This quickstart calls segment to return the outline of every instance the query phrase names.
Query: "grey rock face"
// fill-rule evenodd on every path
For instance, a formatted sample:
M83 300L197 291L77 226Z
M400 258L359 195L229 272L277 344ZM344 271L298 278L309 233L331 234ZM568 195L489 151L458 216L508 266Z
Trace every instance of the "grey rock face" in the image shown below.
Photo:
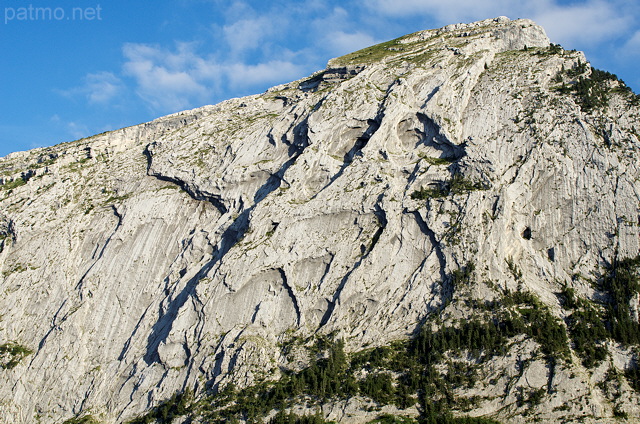
M477 298L494 298L498 289L529 289L563 317L555 292L566 282L583 295L594 290L578 275L595 279L613 257L632 257L640 254L639 109L628 105L622 94L612 94L607 108L585 113L573 96L555 91L557 74L587 61L580 52L542 54L550 44L542 28L529 21L501 18L418 33L330 61L327 69L309 78L269 89L266 93L179 113L144 124L57 146L9 155L0 161L4 189L0 190L0 342L11 341L33 350L15 368L0 370L0 422L58 423L79 413L90 413L107 423L123 422L189 386L199 392L232 382L243 387L263 377L277 378L279 367L303 366L282 355L276 344L292 335L338 332L351 351L408 337L429 314L440 310L450 297L449 274L472 260L477 281L493 281L495 290L482 283L471 289ZM528 339L485 366L496 382L473 389L488 399L476 412L526 421L516 410L516 387L541 388L549 383L549 369L533 356L536 344ZM590 373L575 359L573 366L556 369L553 381L555 407L569 404L571 410L544 408L531 415L553 421L563 414L607 420L615 406L596 386L608 368ZM412 192L441 187L456 175L477 187L426 200L412 198ZM637 394L625 384L620 389L623 408L633 418L640 414ZM336 404L331 413L345 422L363 422L373 417ZM633 354L611 345L612 365L623 370ZM518 284L506 262L516 263L523 276ZM515 363L529 358L527 368L517 371ZM450 308L451 319L464 316Z

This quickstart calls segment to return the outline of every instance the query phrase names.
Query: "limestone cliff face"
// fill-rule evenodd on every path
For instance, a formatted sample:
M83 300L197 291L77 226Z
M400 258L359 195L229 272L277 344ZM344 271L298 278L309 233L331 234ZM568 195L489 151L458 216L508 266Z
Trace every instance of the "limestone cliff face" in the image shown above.
M14 343L32 350L17 365L0 369L0 422L59 423L80 413L90 413L107 423L123 422L187 387L201 392L232 382L242 387L294 364L275 346L287 336L337 332L351 351L408 337L428 315L445 311L451 319L467 317L453 302L450 274L469 262L475 263L473 296L490 299L502 290L531 290L561 319L564 313L555 294L567 283L583 296L594 295L587 279L596 279L615 258L634 257L640 253L639 113L612 81L607 105L589 109L574 94L555 89L561 84L592 72L581 52L552 51L543 29L528 20L497 19L417 33L330 61L327 68L309 78L269 89L266 93L172 115L144 124L57 146L10 155L0 160L0 343ZM624 371L634 354L611 343L611 359L595 371L585 370L577 360L550 373L529 339L492 363L497 382L473 389L487 399L476 414L516 415L517 387L553 387L553 396L545 407L531 415L551 420L561 415L611 417L615 406L596 385L611 366ZM622 385L617 400L630 417L639 416L638 396L628 385Z

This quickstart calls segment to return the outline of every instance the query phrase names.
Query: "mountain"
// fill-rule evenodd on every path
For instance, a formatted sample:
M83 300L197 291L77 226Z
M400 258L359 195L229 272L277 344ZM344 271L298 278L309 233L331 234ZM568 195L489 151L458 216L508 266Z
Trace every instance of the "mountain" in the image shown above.
M530 21L499 18L415 33L329 61L327 69L260 94L170 115L147 123L52 147L11 154L0 160L0 421L10 423L231 422L235 419L282 422L311 422L364 423L383 415L380 422L455 422L455 417L483 417L463 422L635 422L640 416L640 391L638 306L640 250L640 100L615 75L591 68L583 54L550 43L543 29Z

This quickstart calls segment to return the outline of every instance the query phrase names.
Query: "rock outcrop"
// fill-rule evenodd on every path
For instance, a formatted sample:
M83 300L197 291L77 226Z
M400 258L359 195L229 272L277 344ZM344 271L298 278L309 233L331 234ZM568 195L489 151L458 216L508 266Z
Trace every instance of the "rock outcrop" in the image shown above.
M569 315L556 294L568 285L580 297L597 300L599 291L588 283L602 278L608 265L640 254L639 108L621 83L611 78L606 96L594 107L572 87L593 74L583 54L551 45L542 28L527 20L495 19L416 33L330 61L327 69L303 80L272 88L265 93L171 115L152 122L52 147L12 154L0 160L0 289L0 342L24 348L17 363L0 370L0 422L54 424L89 412L103 423L124 422L188 387L198 395L233 383L240 388L279 374L280 367L301 368L305 360L284 355L278 345L293 335L338 334L351 352L410 337L427 318L438 314L445 323L468 318L470 313L452 283L452 273L472 263L475 284L464 290L470 298L490 300L507 291L530 291L561 321ZM533 338L522 338L483 368L487 378L468 391L484 400L469 413L517 421L614 420L614 416L640 417L639 396L623 378L614 393L604 389L608 372L624 373L638 359L631 349L611 340L608 359L592 370L582 365L575 351L567 361L551 370ZM327 414L344 422L364 422L377 416L364 410L346 416L338 403ZM522 404L522 390L545 389L547 399L538 405Z

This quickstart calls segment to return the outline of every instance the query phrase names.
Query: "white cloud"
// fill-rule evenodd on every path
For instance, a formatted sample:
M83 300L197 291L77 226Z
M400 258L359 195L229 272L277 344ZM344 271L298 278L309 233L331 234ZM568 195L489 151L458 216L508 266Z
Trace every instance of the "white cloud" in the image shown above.
M107 103L119 94L122 88L122 81L111 72L98 72L100 73L88 74L85 79L86 81L86 93L90 103Z
M155 46L129 43L124 45L123 54L126 60L123 69L125 74L134 78L136 82L136 93L155 110L177 110L189 107L193 97L204 97L208 92L207 88L198 79L201 69L208 68L211 75L210 66L203 65L204 60L196 55L188 44L179 44L175 52Z
M420 15L425 15L433 17L441 24L445 24L470 21L495 17L500 15L504 15L506 10L513 9L512 5L516 5L520 4L509 0L451 0L447 1L437 0L363 0L370 10L376 10L384 15L394 17L402 17ZM545 0L540 3L546 3Z
M268 38L274 36L276 22L272 17L263 16L255 19L242 19L223 27L224 36L233 53L240 53L256 49L262 46Z
M68 90L55 90L59 93L68 97L75 97L80 96L85 97L89 104L104 104L108 103L120 94L121 94L123 87L122 81L117 76L110 72L89 73L83 78L82 85Z
M550 7L534 11L533 19L538 23L543 26L551 39L568 45L578 43L597 43L620 36L625 35L633 22L632 16L625 13L624 8L614 2L608 1L593 0L583 3L578 3L567 5L554 5Z
M290 61L282 60L273 60L250 64L237 61L220 62L211 57L198 54L192 44L181 43L173 51L160 47L141 44L128 44L124 46L123 51L126 61L123 67L124 73L135 80L137 94L155 111L165 113L181 110L208 102L212 97L229 94L223 90L233 89L244 90L266 84L285 82L298 77L304 72L304 68Z
M337 55L341 55L355 51L379 43L373 37L368 34L361 32L349 33L342 31L335 31L330 33L325 37L326 43L331 49L332 54Z
M66 124L67 132L75 139L79 139L85 137L92 134L92 133L86 125L76 122L70 122Z
M636 57L640 56L640 30L635 32L635 34L631 37L629 39L625 44L621 50L625 56L632 56Z
M257 15L255 9L249 4L243 1L234 1L230 2L229 0L214 0L217 5L216 9L220 11L225 17L227 21L235 21L248 18L249 17L253 17Z
M313 16L308 28L309 41L312 48L322 56L322 62L326 62L327 59L349 53L381 42L375 38L372 34L379 30L376 25L368 25L361 22L359 18L365 17L357 14L352 14L343 7L333 7L326 10L322 13Z
M334 7L314 2L275 4L258 13L257 9L244 2L235 1L225 10L226 24L211 26L218 37L217 43L177 43L171 48L165 46L129 43L123 47L124 64L123 74L133 79L136 94L155 112L167 113L242 94L254 88L266 89L268 86L297 79L310 72L309 64L318 61L322 67L328 57L340 55L377 43L366 29L344 30L355 27L357 19L342 7ZM304 45L297 45L298 50L291 50L289 46L303 43L290 42L297 37L305 41Z
M304 70L304 68L291 62L275 60L254 65L249 65L241 63L236 63L225 66L224 69L231 83L235 87L249 87L261 84L266 84L284 82L299 78Z
M54 114L49 118L49 122L56 127L62 130L66 134L65 137L69 137L73 139L78 139L89 136L95 132L89 130L89 127L79 122L75 121L67 121L62 119L58 114Z

